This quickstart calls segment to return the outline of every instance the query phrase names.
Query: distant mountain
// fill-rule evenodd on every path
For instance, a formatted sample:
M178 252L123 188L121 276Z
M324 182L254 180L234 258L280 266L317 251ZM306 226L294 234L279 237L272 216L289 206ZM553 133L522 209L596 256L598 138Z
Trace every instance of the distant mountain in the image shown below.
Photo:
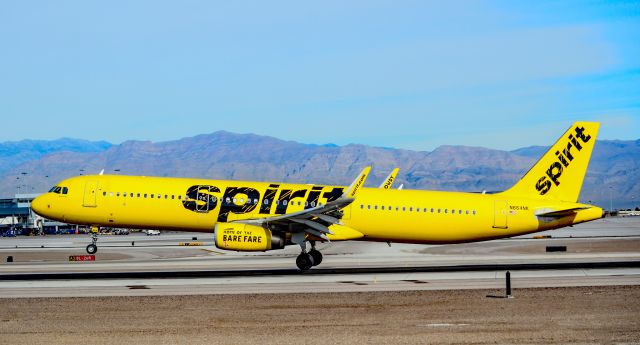
M495 191L507 189L520 178L545 151L546 147L528 147L509 152L478 147L454 146L442 146L430 152L375 147L354 144L343 146L329 145L311 145L251 134L237 134L221 131L178 140L155 143L144 141L128 141L118 145L85 142L86 146L72 150L54 150L39 157L17 155L23 163L0 170L0 195L7 196L24 191L43 192L60 179L81 174L94 174L103 169L108 173L143 175L288 182L335 184L348 184L365 165L373 164L374 169L367 185L376 186L395 166L402 169L395 184L403 183L405 188L466 191ZM599 140L596 146L581 197L582 201L591 201L608 208L611 193L615 207L628 207L640 197L640 141L613 141ZM27 172L27 176L20 176L20 172Z
M591 160L581 195L581 199L585 201L597 201L601 206L609 208L612 201L614 207L625 208L640 205L640 140L632 141L610 140L598 140L594 149L594 153ZM536 160L544 154L548 148L543 146L532 146L511 151L512 153L531 158Z
M58 152L66 151L82 153L85 152L100 152L105 150L113 145L105 141L94 142L85 140L65 138L49 141L41 140L25 140L13 142L6 142L0 143L0 174L1 174L25 162L39 159L45 155Z

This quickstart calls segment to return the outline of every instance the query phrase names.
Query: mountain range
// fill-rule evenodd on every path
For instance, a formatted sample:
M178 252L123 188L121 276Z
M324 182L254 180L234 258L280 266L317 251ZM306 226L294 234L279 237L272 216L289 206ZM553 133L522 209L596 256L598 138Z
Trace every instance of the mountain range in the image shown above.
M377 186L395 166L401 169L395 184L404 184L404 188L479 192L505 190L515 183L548 148L539 146L522 148L512 151L505 151L476 147L446 145L429 152L377 147L355 144L342 146L305 144L252 134L240 134L221 131L167 142L128 141L115 145L102 141L96 142L74 139L62 139L50 141L25 141L0 143L0 197L11 197L17 193L41 193L60 180L81 174L96 174L105 168L105 173L267 181L330 184L348 184L365 165L373 165L372 175L367 182L367 186ZM590 164L580 198L581 202L591 202L608 209L612 203L614 208L629 208L640 203L640 141L598 140Z

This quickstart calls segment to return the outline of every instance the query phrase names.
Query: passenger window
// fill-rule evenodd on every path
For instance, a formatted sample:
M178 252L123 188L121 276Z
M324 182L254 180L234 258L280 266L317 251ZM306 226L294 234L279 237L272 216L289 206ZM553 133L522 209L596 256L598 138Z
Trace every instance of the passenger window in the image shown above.
M476 211L474 209L472 212L473 215L476 215Z
M164 199L168 199L168 195L166 193L164 197L166 198Z
M282 203L285 207L287 204L287 200L283 200Z
M385 210L385 206L383 204L381 207L381 210Z
M154 195L156 194L150 194L150 198L154 198Z
M444 213L447 214L448 213L448 209L444 209Z
M62 194L66 195L68 193L68 189L67 187L63 187L62 190Z
M130 197L133 198L134 197L134 193L130 193Z
M361 209L364 209L364 205L362 203L360 206Z
M120 192L117 192L116 195L116 197L119 197L120 196Z
M266 205L268 205L269 201L268 199L264 199L263 203Z
M105 190L103 193L103 196L106 196L107 192Z
M178 200L181 200L181 195L178 195ZM186 195L185 198L186 200Z
M158 194L157 197L159 199L161 199L161 194Z
M137 197L139 198L141 194L139 193L137 193Z
M109 195L111 197L113 197L113 192L110 192Z
M377 210L378 209L377 205L374 205L374 210Z
M371 205L367 205L367 209L371 209Z
M410 207L409 210L411 213L413 211L413 207Z
M462 210L458 210L458 214L462 215L460 214L462 214Z
M430 211L432 214L434 212L434 208L431 208Z
M465 212L467 216L469 214L469 210L467 210Z
M418 208L416 208L416 212L420 212L420 209Z
M441 213L441 209L437 209L437 213Z
M403 212L406 211L406 207L402 207L402 210Z
M396 211L399 211L399 207L396 207Z
M122 194L124 198L125 197L127 196L127 195L126 191L125 193Z
M427 208L424 208L423 211L425 213L427 213Z
M147 199L147 194L146 193L143 195L145 199L146 197Z

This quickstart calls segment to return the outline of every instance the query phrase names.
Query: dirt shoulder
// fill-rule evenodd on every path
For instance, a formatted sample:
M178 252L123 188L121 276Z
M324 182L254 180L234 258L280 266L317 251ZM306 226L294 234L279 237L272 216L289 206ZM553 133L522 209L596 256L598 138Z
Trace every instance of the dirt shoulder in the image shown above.
M500 295L500 291L480 290L353 293L226 295L137 297L0 299L0 344L31 344L36 343L59 344L79 343L108 344L140 344L213 343L217 344L262 343L295 344L381 343L398 344L434 343L439 344L480 344L509 343L513 344L584 343L640 343L640 286L527 289L514 290L514 299L491 298L486 295Z

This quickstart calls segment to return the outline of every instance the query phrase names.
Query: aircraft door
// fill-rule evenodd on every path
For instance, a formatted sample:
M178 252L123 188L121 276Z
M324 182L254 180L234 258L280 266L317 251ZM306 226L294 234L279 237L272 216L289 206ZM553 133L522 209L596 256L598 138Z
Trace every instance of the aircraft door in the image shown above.
M208 212L209 210L209 200L210 196L208 186L199 186L197 192L196 212Z
M342 209L343 215L341 219L346 220L350 220L351 218L351 209L352 205L351 204Z
M83 201L83 206L86 207L96 207L96 197L97 191L98 181L94 180L90 180L86 182L85 187Z
M508 216L507 201L494 201L494 223L493 228L497 228L506 229L508 228L507 216Z

